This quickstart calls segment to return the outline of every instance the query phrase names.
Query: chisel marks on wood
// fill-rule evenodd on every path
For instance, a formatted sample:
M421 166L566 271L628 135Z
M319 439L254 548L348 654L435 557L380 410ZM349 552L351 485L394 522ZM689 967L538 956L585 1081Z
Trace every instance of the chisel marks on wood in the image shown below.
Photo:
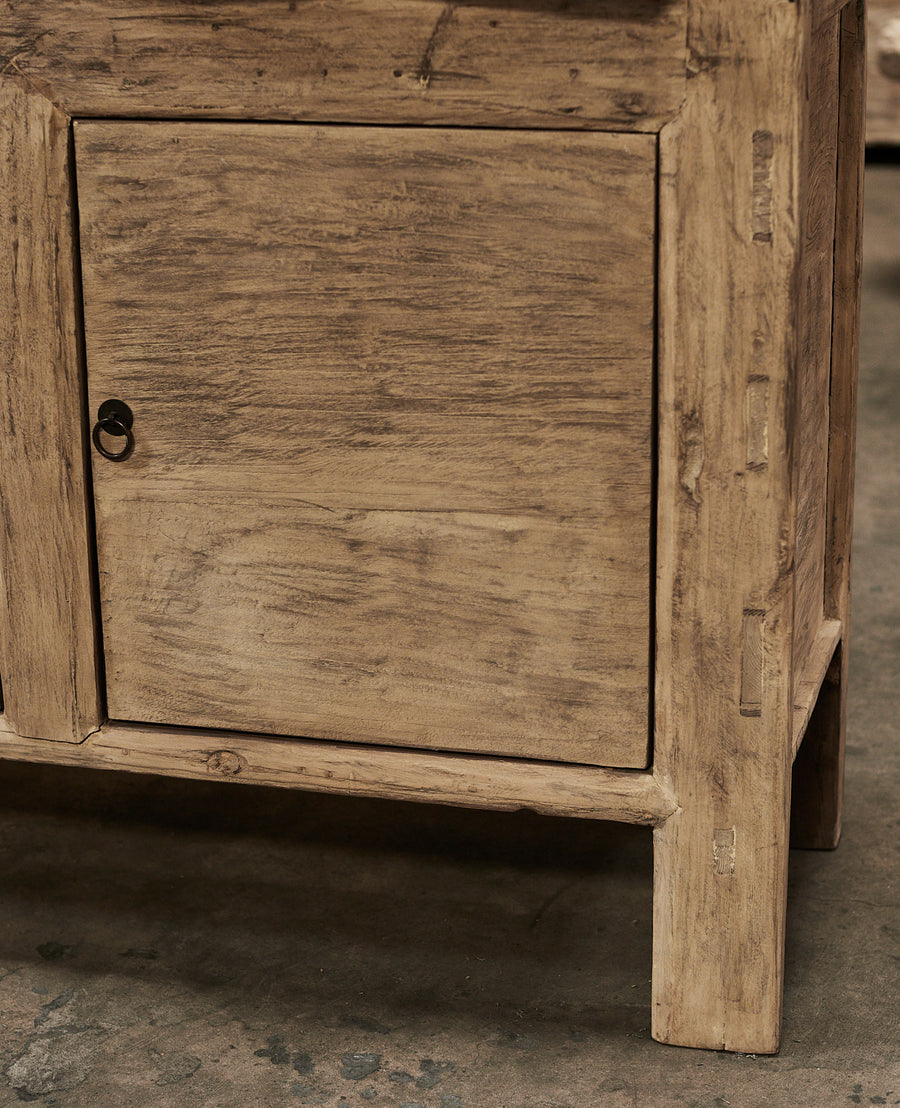
M746 413L746 464L748 469L757 470L766 468L768 461L768 413L769 379L766 375L753 375L748 379Z
M734 875L735 869L735 827L724 829L718 829L714 830L713 855L714 873L718 876L730 877Z

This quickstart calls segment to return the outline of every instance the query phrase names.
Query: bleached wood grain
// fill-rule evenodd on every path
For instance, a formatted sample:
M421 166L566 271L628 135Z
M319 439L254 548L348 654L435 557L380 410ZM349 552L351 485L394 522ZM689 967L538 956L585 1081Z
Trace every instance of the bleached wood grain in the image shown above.
M255 735L108 723L79 746L18 738L0 716L0 758L192 778L306 789L330 793L447 804L455 806L513 811L526 808L548 815L608 820L655 826L670 816L677 806L648 772L507 760L498 758L404 751L309 741L286 741Z
M237 125L82 123L77 131L89 394L92 414L106 397L119 396L135 410L136 449L122 465L93 457L108 708L112 717L635 767L648 763L655 145L651 136Z

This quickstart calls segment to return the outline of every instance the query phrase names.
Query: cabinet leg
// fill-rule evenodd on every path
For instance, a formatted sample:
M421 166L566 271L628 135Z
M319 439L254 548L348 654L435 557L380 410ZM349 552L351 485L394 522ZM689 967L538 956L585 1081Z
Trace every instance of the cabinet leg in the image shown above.
M655 832L653 992L652 1034L656 1040L677 1045L755 1053L775 1053L779 1046L782 1006L785 912L787 880L787 819L773 826L771 808L763 815L748 809L736 813L733 823L681 811Z
M830 849L837 846L841 831L844 766L844 741L846 725L846 690L847 674L846 653L843 644L839 644L824 681L793 767L791 826L791 845L798 848L811 849Z

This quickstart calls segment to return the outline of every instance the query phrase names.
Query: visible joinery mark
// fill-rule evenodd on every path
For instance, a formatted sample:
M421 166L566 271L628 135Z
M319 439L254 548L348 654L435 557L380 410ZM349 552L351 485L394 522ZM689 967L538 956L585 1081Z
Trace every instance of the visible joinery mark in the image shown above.
M425 48L417 72L418 81L423 88L428 88L433 77L433 59L437 48L446 31L453 21L456 6L456 2L449 2L444 7L435 24Z
M735 827L724 829L718 829L714 830L713 853L713 859L714 871L717 876L729 877L734 875L735 869L735 844L736 836Z
M751 375L748 381L746 397L746 464L748 469L757 470L766 468L768 461L768 413L769 379L766 375Z
M753 135L752 230L753 241L760 243L771 243L773 236L773 218L772 209L773 185L774 141L772 132L764 130L756 130Z
M763 636L765 617L765 611L754 609L745 609L743 615L743 624L741 674L740 714L744 716L759 717L762 711L763 675Z

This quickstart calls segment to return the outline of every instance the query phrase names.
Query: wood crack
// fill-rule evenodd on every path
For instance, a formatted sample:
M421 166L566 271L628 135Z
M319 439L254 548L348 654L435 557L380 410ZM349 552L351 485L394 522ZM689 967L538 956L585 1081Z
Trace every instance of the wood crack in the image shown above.
M449 2L444 7L435 24L424 50L417 72L417 78L421 86L425 89L429 88L433 75L433 61L436 50L448 27L454 21L456 2Z

